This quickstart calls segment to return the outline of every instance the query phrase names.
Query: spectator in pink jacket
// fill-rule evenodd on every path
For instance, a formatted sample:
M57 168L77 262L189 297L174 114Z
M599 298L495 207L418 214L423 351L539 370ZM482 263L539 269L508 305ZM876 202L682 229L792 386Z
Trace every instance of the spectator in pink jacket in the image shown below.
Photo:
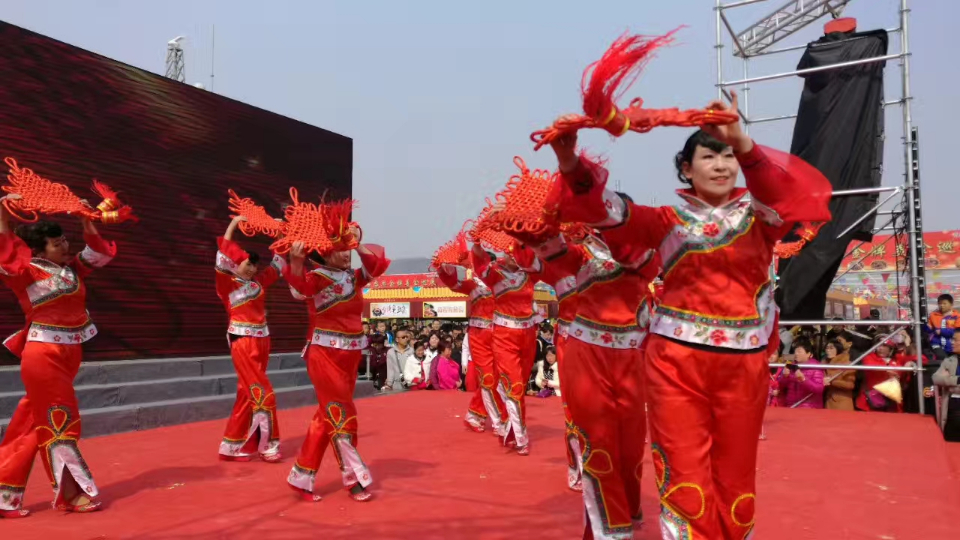
M780 374L778 378L779 390L779 403L782 407L823 409L824 375L823 370L815 369L803 369L802 365L819 365L817 361L812 358L811 347L807 342L794 343L794 358Z
M430 378L430 388L437 390L455 390L460 387L462 383L460 377L460 367L458 363L452 359L452 350L453 348L451 340L443 340L438 347L439 353L432 363Z

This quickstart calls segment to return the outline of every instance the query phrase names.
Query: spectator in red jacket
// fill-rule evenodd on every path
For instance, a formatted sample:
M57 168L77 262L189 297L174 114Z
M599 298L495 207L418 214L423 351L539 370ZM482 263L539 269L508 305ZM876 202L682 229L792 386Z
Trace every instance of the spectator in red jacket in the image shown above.
M856 410L866 411L889 412L900 412L902 405L879 392L875 387L891 379L895 379L899 382L902 372L896 371L870 370L864 372L863 381L855 401ZM893 357L894 345L888 340L878 347L876 351L866 356L863 361L863 366L894 367L901 367L900 363Z

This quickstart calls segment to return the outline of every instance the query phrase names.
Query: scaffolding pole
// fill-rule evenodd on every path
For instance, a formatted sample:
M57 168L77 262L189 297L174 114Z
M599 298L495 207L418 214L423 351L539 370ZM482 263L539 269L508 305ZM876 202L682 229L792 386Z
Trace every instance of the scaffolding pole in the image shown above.
M826 9L816 16L811 15L815 9L831 5L828 1L816 0L806 5L801 2L791 2L745 31L736 33L724 11L759 3L765 0L744 0L725 4L720 0L715 1L716 26L717 86L719 99L730 98L727 88L743 86L745 96L743 110L739 111L746 129L755 124L795 119L795 114L749 119L749 84L891 60L900 60L901 96L899 100L888 101L877 105L884 107L900 104L902 112L905 180L902 186L855 189L835 191L833 197L894 192L868 211L857 222L861 223L873 215L892 215L894 220L902 213L895 210L880 212L881 207L900 193L906 201L910 249L911 317L906 321L843 321L849 325L887 325L910 326L917 350L916 367L889 369L893 371L913 372L917 380L920 415L924 414L923 371L921 344L922 321L920 291L921 278L919 261L924 257L921 231L917 218L917 210L920 203L918 183L914 173L913 157L916 143L913 139L911 106L909 31L909 13L908 0L899 0L899 26L887 32L900 34L902 48L898 53L807 69L750 77L749 62L752 57L802 50L808 45L790 46L778 49L769 48L773 43L781 41L821 17L831 14L835 19L839 14L839 10ZM725 81L723 55L725 30L736 47L735 55L743 62L743 79ZM780 326L832 324L836 321L812 320L808 321L779 321ZM848 366L843 369L872 370L867 366ZM851 0L834 3L841 11ZM903 303L897 289L898 310ZM785 9L791 12L784 18ZM838 369L828 366L821 369Z
M908 203L910 250L912 322L914 326L913 338L917 349L917 378L920 414L924 414L923 381L921 342L921 328L919 258L926 256L922 251L922 231L917 230L916 208L918 187L914 179L913 152L914 147L911 110L911 102L909 40L909 13L908 0L900 0L901 51L904 56L901 60L902 108L904 139L905 188Z

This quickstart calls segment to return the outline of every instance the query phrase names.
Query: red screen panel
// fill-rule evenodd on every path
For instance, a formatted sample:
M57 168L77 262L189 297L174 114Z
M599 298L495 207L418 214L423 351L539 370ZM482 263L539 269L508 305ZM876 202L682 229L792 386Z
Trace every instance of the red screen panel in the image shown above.
M227 188L258 201L279 218L290 185L298 188L301 200L316 199L326 190L333 199L352 195L352 139L164 78L0 21L0 158L10 156L48 179L68 185L75 193L97 203L89 184L95 177L121 192L121 199L135 208L141 223L99 227L104 237L118 242L118 258L87 280L89 310L100 334L84 346L86 360L102 360L220 355L229 353L225 336L227 317L214 289L215 239L228 225ZM269 324L275 352L296 351L304 346L307 322L305 305L293 300L282 281L268 291ZM0 286L0 339L23 327L23 316L12 293ZM75 251L83 248L79 225L70 217L58 216ZM267 239L249 239L238 234L236 239L268 261ZM15 360L4 348L1 361L9 363Z

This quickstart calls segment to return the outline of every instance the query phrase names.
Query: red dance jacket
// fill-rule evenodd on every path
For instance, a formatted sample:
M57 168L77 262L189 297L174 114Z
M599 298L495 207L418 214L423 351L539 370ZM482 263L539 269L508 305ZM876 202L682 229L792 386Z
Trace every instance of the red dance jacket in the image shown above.
M362 332L363 299L360 292L365 285L385 272L390 262L381 246L368 244L363 246L369 253L358 252L361 260L361 269L339 270L324 266L319 266L302 276L293 275L288 265L283 271L284 277L290 285L293 296L300 300L310 300L308 304L311 332L308 338L310 344L345 350L361 350L367 347L367 338Z
M3 341L6 347L19 358L27 341L62 344L79 344L87 341L98 333L86 309L85 297L86 291L83 281L92 271L109 263L116 255L116 243L106 241L98 235L84 235L86 246L71 262L62 267L45 259L31 256L31 249L14 233L0 234L0 280L15 293L25 317L25 327Z
M283 258L275 254L269 266L252 280L245 280L235 275L238 266L248 258L248 254L234 242L218 236L218 250L215 263L216 275L216 290L227 311L229 318L228 334L237 336L266 337L270 335L267 323L265 290L277 281L281 275L286 264Z
M777 324L777 307L774 302L773 247L797 222L829 222L830 215L827 205L832 192L829 182L819 171L796 157L755 144L750 152L737 156L748 187L735 189L730 202L715 208L698 199L692 189L677 190L684 203L677 206L649 207L636 205L605 189L608 173L606 169L582 157L577 168L556 184L554 196L559 201L561 220L591 223L601 229L615 260L632 260L648 246L655 246L662 261L664 288L651 325L651 332L679 341L738 350L753 350L765 347ZM752 200L743 199L749 192Z
M492 328L495 302L492 291L478 277L469 275L469 271L466 267L450 264L442 264L437 271L438 278L449 288L455 292L468 295L470 300L470 313L469 326L481 329Z
M562 234L545 243L531 248L543 264L542 280L553 285L558 301L558 310L556 332L558 336L567 337L577 312L578 299L577 288L577 275L585 259L586 255L582 246L568 243Z
M539 280L542 267L530 250L519 248L513 254L520 267L517 271L510 271L498 264L486 253L482 258L471 252L471 261L478 277L492 290L495 302L493 317L494 325L517 329L526 329L534 327L539 321L534 310L534 285Z
M650 284L659 271L659 262L653 249L634 250L636 256L622 261L615 260L606 244L597 237L588 236L581 245L571 245L561 235L533 249L538 258L543 261L549 272L574 276L574 292L568 295L577 299L573 305L574 313L567 329L568 336L596 346L619 349L640 348L646 335L653 306Z

